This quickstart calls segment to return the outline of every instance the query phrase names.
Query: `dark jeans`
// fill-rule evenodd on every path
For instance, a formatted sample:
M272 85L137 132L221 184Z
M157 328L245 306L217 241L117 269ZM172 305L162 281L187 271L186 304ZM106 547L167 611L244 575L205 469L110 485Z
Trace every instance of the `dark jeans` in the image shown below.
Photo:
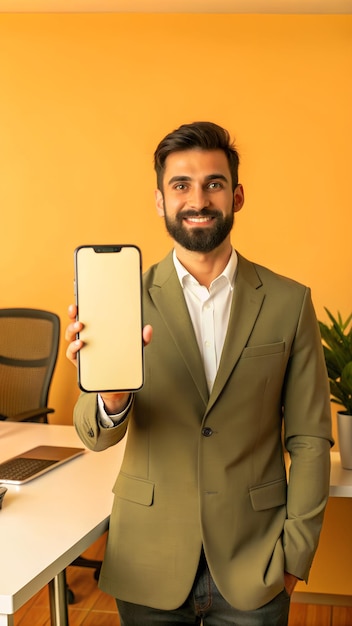
M121 626L154 626L158 625L189 626L240 626L287 626L290 603L290 598L285 589L269 603L253 611L241 611L234 608L221 596L213 581L204 557L202 558L193 587L185 603L177 609L169 611L156 609L130 603L116 599L120 618Z

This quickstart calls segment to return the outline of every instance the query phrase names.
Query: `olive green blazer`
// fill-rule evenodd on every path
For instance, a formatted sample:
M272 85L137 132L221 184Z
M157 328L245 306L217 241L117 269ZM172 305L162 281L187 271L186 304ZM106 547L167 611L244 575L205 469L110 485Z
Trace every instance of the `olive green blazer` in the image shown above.
M105 592L127 601L163 609L174 609L185 601L194 580L202 545L215 583L229 603L241 610L252 610L268 602L284 588L284 570L306 580L316 550L329 488L331 429L329 390L319 331L308 288L239 257L230 321L216 381L209 397L199 350L171 254L145 273L143 290L144 322L154 326L153 340L145 350L145 385L135 396L134 404L127 419L116 427L106 430L98 424L96 394L81 394L75 409L74 422L81 439L88 448L98 451L115 444L128 432L124 460L113 489L115 495L100 585ZM291 469L287 485L283 442L291 457Z

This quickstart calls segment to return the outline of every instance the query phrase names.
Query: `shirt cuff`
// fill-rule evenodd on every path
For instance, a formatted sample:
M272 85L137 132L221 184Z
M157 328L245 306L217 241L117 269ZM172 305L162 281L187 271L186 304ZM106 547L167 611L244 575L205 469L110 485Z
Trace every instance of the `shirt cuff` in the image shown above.
M108 415L105 410L104 403L99 393L98 396L98 417L99 421L103 428L111 428L116 426L120 424L124 420L128 413L131 407L133 400L135 394L131 393L128 401L127 405L124 410L119 413L111 415Z

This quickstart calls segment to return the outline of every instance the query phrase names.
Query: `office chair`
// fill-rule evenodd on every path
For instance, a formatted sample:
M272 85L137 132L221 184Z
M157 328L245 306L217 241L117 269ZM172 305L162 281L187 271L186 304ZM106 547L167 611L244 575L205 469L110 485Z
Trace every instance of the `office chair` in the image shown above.
M49 390L57 358L60 332L60 321L57 315L47 311L25 308L0 309L0 420L7 420L19 422L48 422L48 414L55 411L47 406Z
M98 581L102 564L102 562L97 560L87 558L83 556L79 556L70 564L70 568L72 566L90 568L94 569L93 575L95 580ZM68 585L67 590L67 600L69 604L73 604L75 601L75 597L74 593Z

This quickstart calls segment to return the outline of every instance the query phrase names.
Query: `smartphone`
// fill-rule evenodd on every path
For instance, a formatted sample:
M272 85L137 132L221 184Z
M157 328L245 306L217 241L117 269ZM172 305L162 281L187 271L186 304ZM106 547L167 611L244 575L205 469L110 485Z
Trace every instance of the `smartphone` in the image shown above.
M136 245L83 245L74 250L75 280L75 297L77 308L77 319L83 323L84 327L77 337L83 341L84 345L78 354L78 383L81 390L88 392L136 391L143 386L142 298L141 294L142 272L141 252Z

